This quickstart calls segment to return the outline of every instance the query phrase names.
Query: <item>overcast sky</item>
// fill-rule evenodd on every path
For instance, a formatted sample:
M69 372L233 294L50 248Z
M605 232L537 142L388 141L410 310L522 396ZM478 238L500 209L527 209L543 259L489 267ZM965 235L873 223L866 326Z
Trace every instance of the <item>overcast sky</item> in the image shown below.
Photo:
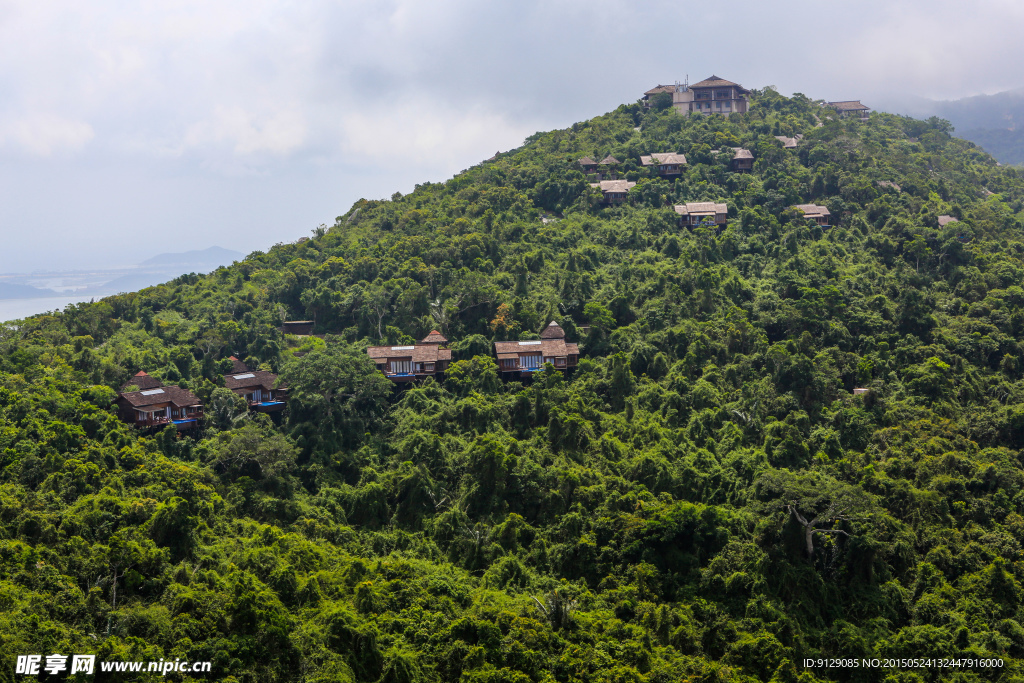
M948 99L1024 86L1024 3L1014 0L929 0L836 2L803 0L627 1L599 0L492 1L194 0L0 0L0 272L127 265L161 252L221 246L245 252L296 239L346 211L359 197L380 198L411 190L416 182L442 180L494 153L518 146L527 135L602 114L658 83L718 75L751 87L774 86L824 99L861 99L874 106L908 95Z

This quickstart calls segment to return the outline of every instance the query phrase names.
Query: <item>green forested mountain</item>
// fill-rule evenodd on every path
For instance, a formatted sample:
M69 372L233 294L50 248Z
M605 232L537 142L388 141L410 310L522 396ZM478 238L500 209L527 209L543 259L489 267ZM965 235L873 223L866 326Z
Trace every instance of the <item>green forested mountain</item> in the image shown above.
M814 101L755 91L749 114L686 117L630 105L570 128L532 136L521 148L390 201L362 201L312 238L255 253L228 268L0 327L0 681L15 680L14 657L24 653L95 653L103 660L212 660L211 680L400 682L1007 681L1024 679L1024 462L1024 178L948 132L948 124L874 113L868 123L827 119ZM206 403L207 426L193 438L138 433L114 417L115 390L139 369L190 389ZM529 383L502 380L489 350L492 339L532 339L553 318L581 345L581 364L567 377L549 368ZM444 380L396 391L364 354L369 343L405 344L436 327L451 338L456 360ZM248 416L218 385L232 355L280 374L292 393L282 420ZM602 207L575 160L612 153L637 184L622 207ZM999 658L1001 667L806 668L805 658ZM725 201L731 219L722 232L679 228L671 205L684 201ZM638 157L655 152L684 152L689 166L678 180L649 178ZM285 337L275 330L283 319L313 318L326 339ZM838 224L823 230L789 207L802 202L826 205ZM753 174L729 173L730 148L743 146L756 156ZM804 134L794 151L774 138ZM110 674L105 680L139 680L140 674ZM939 214L961 219L939 228Z

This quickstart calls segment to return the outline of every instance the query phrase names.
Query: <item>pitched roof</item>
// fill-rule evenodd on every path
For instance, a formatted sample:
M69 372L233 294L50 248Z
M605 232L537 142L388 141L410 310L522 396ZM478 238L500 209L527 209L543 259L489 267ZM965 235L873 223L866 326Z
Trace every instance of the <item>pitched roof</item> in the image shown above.
M959 219L952 216L946 215L940 215L938 218L938 223L940 227L943 227L950 223L955 222L959 222Z
M367 348L368 356L380 365L390 359L400 359L409 358L414 362L431 362L451 360L452 356L452 351L448 349L442 349L436 344L418 344L403 346L373 346Z
M782 142L785 148L795 148L797 145L797 143L800 138L795 137L779 136L773 136L778 140Z
M805 204L801 205L796 205L793 207L803 212L805 216L829 216L831 215L828 209L823 206L811 204Z
M844 101L828 102L826 105L839 111L859 111L870 110L870 107L864 105L858 100L854 101Z
M734 160L739 159L753 159L754 157L750 150L743 148L733 148L735 153L733 157Z
M249 367L234 356L230 356L229 358L232 362L232 366L231 373L234 374L249 372L250 371Z
M599 162L602 165L610 165L622 163L610 154L609 153L606 157Z
M674 92L675 87L672 85L660 85L660 84L643 93L645 96L649 96L659 94L663 92Z
M579 354L578 343L567 343L562 337L529 341L494 341L495 351L499 358L510 358L522 353L535 353L539 352L545 357L555 357Z
M591 158L586 156L579 159L578 162L581 165L586 166L597 165L597 162Z
M705 202L691 202L674 206L675 212L680 215L699 214L723 214L728 212L727 204L723 203Z
M736 87L742 92L749 92L738 84L719 77L714 74L706 79L690 86L691 89L696 88L732 87Z
M674 153L652 153L651 155L641 156L640 158L643 165L648 166L659 164L687 164L686 155Z
M599 188L603 193L612 192L627 192L637 184L635 182L619 179L621 180L603 180L598 183L590 183L591 187Z
M130 386L136 386L140 390L145 390L157 388L162 386L162 382L156 378L149 375L143 371L139 371L132 378L122 385L121 390L123 392Z
M236 389L254 387L261 387L269 390L274 388L274 384L277 378L276 374L266 371L249 371L237 374L229 374L224 376L225 383L225 387L229 389Z
M199 399L189 391L176 386L166 386L153 389L131 392L122 392L119 397L136 408L169 403L177 407L198 406L202 405Z
M448 339L442 335L439 331L432 330L425 338L421 340L420 344L438 344L447 343Z
M540 334L541 339L565 339L565 330L555 321L551 321L547 327Z
M883 180L879 180L881 181L877 181L877 185L881 187L887 187L892 188L899 192L901 190L901 186L891 181Z

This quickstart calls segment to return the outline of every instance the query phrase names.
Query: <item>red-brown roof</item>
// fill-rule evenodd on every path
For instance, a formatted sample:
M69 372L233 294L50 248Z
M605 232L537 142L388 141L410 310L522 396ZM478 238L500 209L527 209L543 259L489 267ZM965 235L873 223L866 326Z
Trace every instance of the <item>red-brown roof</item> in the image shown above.
M547 327L540 334L541 339L565 339L565 331L557 322L551 321Z
M408 358L415 362L431 362L451 360L452 356L451 350L441 348L436 344L418 344L402 346L374 346L367 349L368 356L379 364L391 359L403 359Z
M448 339L442 335L439 331L433 330L419 343L426 344L438 344L447 343Z
M233 374L249 372L250 370L248 366L233 355L228 358L232 361L232 369L231 371Z
M554 338L529 341L494 341L495 351L499 358L509 358L515 355L541 352L544 357L557 357L579 354L578 344L565 342L564 338Z
M121 393L118 399L125 401L134 407L142 407L170 403L177 407L197 406L201 404L200 400L191 392L176 386L165 386L153 389Z
M267 371L250 371L246 368L246 372L224 375L225 387L229 389L254 388L259 387L270 390L274 388L274 384L277 379L277 375Z
M140 371L121 387L122 392L131 386L135 386L140 390L146 390L156 388L161 386L162 382L143 371Z

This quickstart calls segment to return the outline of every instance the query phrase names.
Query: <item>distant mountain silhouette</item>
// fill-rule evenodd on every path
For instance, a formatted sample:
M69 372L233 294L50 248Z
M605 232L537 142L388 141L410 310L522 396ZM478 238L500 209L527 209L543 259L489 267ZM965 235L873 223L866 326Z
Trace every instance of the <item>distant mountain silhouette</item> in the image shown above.
M178 253L164 253L160 254L140 263L140 267L173 267L193 264L206 266L210 264L214 268L222 265L226 266L237 260L243 259L245 254L216 246L202 250L195 250Z
M907 99L890 110L919 118L936 116L950 121L955 128L957 136L969 140L982 147L1003 164L1024 164L1024 87L991 95L980 95L954 100L940 101L921 98Z
M52 297L57 294L53 290L37 288L27 285L7 283L0 283L0 299L24 299L31 298Z

